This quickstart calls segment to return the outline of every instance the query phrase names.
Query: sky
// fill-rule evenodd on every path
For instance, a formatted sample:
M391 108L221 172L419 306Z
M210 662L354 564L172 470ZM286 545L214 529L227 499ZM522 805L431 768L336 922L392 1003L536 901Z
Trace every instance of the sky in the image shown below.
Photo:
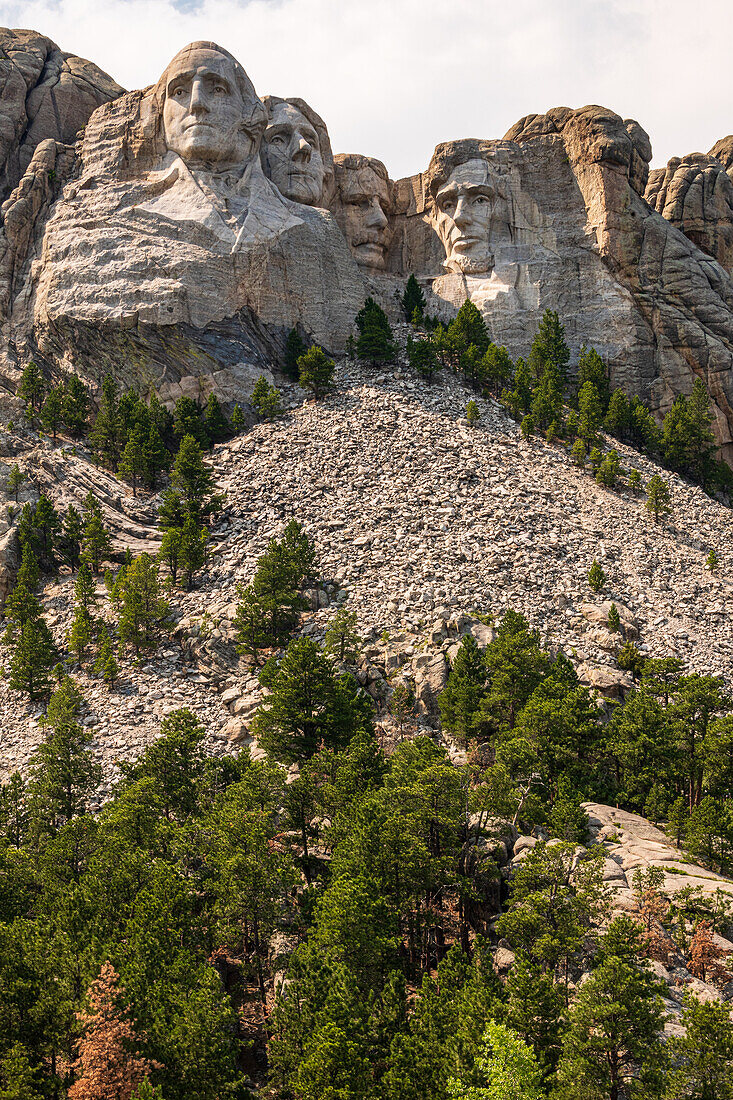
M33 28L53 39L63 50L91 59L128 89L154 83L174 53L191 40L212 39L230 50L243 64L260 95L301 96L326 119L335 153L361 152L382 159L395 179L424 169L437 142L464 137L500 138L518 118L557 106L579 107L594 102L640 122L651 136L655 167L676 155L708 150L716 140L733 132L733 2L729 0L27 0L0 2L0 21L4 26Z

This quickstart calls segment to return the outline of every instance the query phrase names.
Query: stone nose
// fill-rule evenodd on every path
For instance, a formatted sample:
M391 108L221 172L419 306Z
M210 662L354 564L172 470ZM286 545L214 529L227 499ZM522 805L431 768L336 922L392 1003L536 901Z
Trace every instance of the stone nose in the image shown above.
M209 108L206 102L205 90L202 81L194 79L192 83L189 104L189 109L191 113L208 113Z
M313 149L311 145L306 139L302 137L295 137L293 143L293 151L292 155L293 159L302 161L306 163L310 161L312 155Z
M388 221L379 201L375 196L371 202L367 214L366 223L369 227L383 229L387 227Z
M471 224L472 218L469 205L463 197L459 197L453 219L456 225L462 228Z

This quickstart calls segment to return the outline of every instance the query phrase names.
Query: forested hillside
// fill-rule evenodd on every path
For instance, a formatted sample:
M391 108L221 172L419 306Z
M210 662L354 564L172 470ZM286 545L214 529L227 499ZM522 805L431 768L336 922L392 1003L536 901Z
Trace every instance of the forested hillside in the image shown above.
M560 317L547 311L525 363L495 345L470 302L448 326L428 316L414 279L404 291L405 324L393 325L371 299L355 319L349 357L336 362L292 332L277 388L262 378L246 408L183 396L173 409L118 388L112 376L92 395L75 377L51 378L32 365L1 412L6 516L0 544L0 581L4 602L0 827L0 1099L5 1100L210 1100L254 1096L279 1100L525 1100L720 1100L733 1094L733 719L730 567L733 560L730 469L717 459L704 387L677 399L660 425L640 400L609 388L604 361L590 348L572 362Z

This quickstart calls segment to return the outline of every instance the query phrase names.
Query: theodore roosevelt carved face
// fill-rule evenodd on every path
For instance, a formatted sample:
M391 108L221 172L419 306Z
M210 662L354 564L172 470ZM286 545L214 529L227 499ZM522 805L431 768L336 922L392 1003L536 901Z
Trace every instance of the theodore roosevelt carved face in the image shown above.
M392 187L386 169L382 163L376 159L356 154L349 154L335 157L335 166L338 203L334 212L356 262L362 266L375 270L384 270L392 235L390 217L392 210Z
M163 101L163 126L166 145L189 164L215 169L245 167L257 152L266 120L265 111L243 69L233 57L212 44L195 43L180 52L169 64L159 83Z
M265 101L269 109L270 119L263 139L262 150L262 163L266 175L286 198L305 205L318 206L322 203L327 172L322 145L322 137L318 132L315 117L311 119L293 103L270 96Z
M493 266L493 257L490 241L490 228L498 197L487 163L482 160L469 160L453 169L449 176L437 190L434 199L435 206L434 215L437 230L447 253L444 265L449 271L478 274L490 271Z

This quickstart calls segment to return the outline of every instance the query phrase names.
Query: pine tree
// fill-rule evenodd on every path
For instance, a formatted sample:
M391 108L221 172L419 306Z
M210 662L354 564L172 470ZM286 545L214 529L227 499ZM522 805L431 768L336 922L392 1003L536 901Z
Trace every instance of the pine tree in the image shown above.
M578 374L578 387L580 392L586 383L592 383L596 390L604 415L608 408L610 397L610 387L606 368L599 354L592 348L587 348L583 345L580 351L577 370Z
M200 446L192 436L188 435L182 439L171 473L171 487L165 494L159 513L159 525L163 531L172 526L182 528L187 517L191 516L198 525L203 525L208 518L218 513L223 503L223 496L214 492L214 479L210 468L204 460Z
M298 333L297 329L293 327L288 334L286 342L284 360L284 369L286 374L293 380L298 381L300 371L298 360L308 351L308 346L302 339Z
M621 631L621 627L620 616L616 605L612 602L609 609L608 616L608 628L610 632L615 632L617 633Z
M280 392L276 387L269 385L265 376L259 376L255 383L250 402L253 409L262 420L271 421L281 413L280 398Z
M12 644L9 685L13 689L26 692L32 700L43 697L49 690L52 682L50 672L59 661L59 654L45 620L40 617L34 621L28 621L20 627Z
M0 1063L0 1100L42 1100L42 1094L36 1072L29 1062L28 1051L20 1042L15 1042L6 1052Z
M593 591L597 593L603 589L606 583L606 576L598 561L594 559L588 574L588 582Z
M614 448L605 454L596 474L596 480L598 484L610 488L615 488L620 474L620 462L618 453Z
M467 298L460 308L455 318L450 322L447 332L449 339L455 343L459 357L469 349L470 345L476 347L480 358L484 356L488 349L490 341L488 330L485 322L480 312L471 300Z
M299 385L310 392L316 401L325 394L334 388L335 364L318 345L313 345L298 359Z
M364 312L363 322L357 342L357 353L359 358L370 362L374 365L393 362L396 354L396 347L388 320L381 308L369 299L372 307Z
M209 396L204 410L203 419L204 429L211 445L221 442L231 437L231 427L216 396L213 392Z
M18 395L26 404L26 412L31 418L39 412L42 405L46 389L46 383L42 373L33 360L27 364L22 373L18 391Z
M132 646L138 656L142 648L153 648L162 630L169 620L169 603L161 597L157 565L150 555L143 553L122 570L113 590L115 602L119 604L118 631L121 644Z
M246 426L246 421L242 410L238 403L234 407L232 414L231 423L232 427L236 433L240 433Z
M662 518L672 513L671 500L671 494L668 483L663 480L660 475L655 474L650 479L646 487L647 498L645 504L645 508L653 517L656 524Z
M486 731L486 717L481 707L488 694L488 672L483 656L473 635L469 633L464 636L449 674L446 687L437 698L443 725L460 743L465 744L475 738L482 738Z
M482 362L482 378L490 393L496 396L501 392L504 386L511 381L513 370L513 365L510 357L505 347L496 345L492 341L484 354Z
M669 1039L670 1060L673 1067L667 1095L673 1100L680 1098L693 1098L703 1100L730 1100L733 1096L733 1026L729 1004L711 1000L701 1001L688 993L685 1000L680 1022L682 1033Z
M133 495L136 496L137 492L138 480L146 474L146 440L141 427L136 427L129 436L119 463L117 472L121 476L131 480L133 489Z
M90 490L84 501L83 521L84 525L81 544L82 554L91 567L94 576L98 576L103 562L111 552L112 548L110 535L103 523L101 511L99 504Z
M528 413L531 405L532 397L532 378L527 364L523 358L518 358L515 367L513 390L504 392L503 397L513 417L518 420L522 414Z
M398 682L393 688L389 698L388 706L389 712L397 723L400 737L402 736L404 724L414 716L415 710L415 700L412 690L403 682Z
M186 575L186 587L189 591L193 584L194 575L204 566L206 559L206 548L208 540L208 533L206 528L198 525L193 517L187 516L180 533L180 566Z
M60 551L63 559L70 567L73 572L79 565L84 528L82 517L76 508L70 504L61 519Z
M544 429L554 421L559 425L562 420L563 399L562 392L562 379L559 371L554 363L548 362L545 366L537 387L533 394L531 406L531 412L537 426Z
M324 643L325 652L340 664L356 665L362 641L356 630L357 618L356 612L343 607L338 610L327 628Z
M88 439L93 449L108 466L115 469L119 460L123 439L123 426L120 421L117 386L112 377L107 375L102 384L102 392L99 409Z
M640 490L642 482L641 481L641 474L637 469L633 468L629 471L629 488L635 492Z
M480 418L477 404L474 400L470 400L467 405L466 412L466 417L469 427L474 427L478 422Z
M719 559L715 550L711 547L706 559L706 567L712 574L716 575L719 568Z
M86 649L93 641L97 632L97 625L94 613L97 603L96 587L91 573L86 563L81 563L74 589L75 601L74 613L68 639L69 649L76 654L79 664L83 663L84 656Z
M143 478L148 489L155 490L160 474L168 470L171 464L171 456L164 443L157 425L151 422L144 445Z
M669 815L667 829L667 833L673 838L677 848L681 847L684 839L689 821L689 812L684 798L681 795L672 802L669 811Z
M118 678L119 674L119 667L117 663L111 637L106 624L102 624L99 631L98 640L98 654L92 667L94 672L101 675L108 686L112 687Z
M563 1002L562 995L551 974L545 974L520 953L511 968L506 984L507 1001L506 1012L506 1023L528 1044L532 1046L544 1079L547 1084L551 1082L559 1060L561 1045Z
M63 416L63 402L61 390L57 387L52 387L48 392L40 411L39 419L44 430L52 435L53 441L56 442L58 429L62 422Z
M468 383L476 390L481 390L483 382L483 365L484 361L480 351L475 345L471 345L460 355L459 365L459 369Z
M658 1095L665 1061L665 1050L661 1038L664 1021L662 994L666 989L634 955L632 945L623 955L612 953L609 947L602 952L602 960L580 989L569 1016L569 1028L564 1043L560 1075L563 1097L586 1100L590 1097L617 1100L629 1095L632 1084L639 1096ZM609 946L620 923L618 918L609 927L605 940Z
M438 366L437 357L434 346L430 340L414 340L409 336L406 351L410 367L415 370L418 375L430 383Z
M676 399L672 408L665 418L663 428L662 445L665 462L674 469L690 475L701 484L706 485L710 482L713 472L716 443L711 427L710 399L704 383L698 378L694 383L692 393L689 398L681 396Z
M597 474L603 461L603 452L597 447L592 447L589 457L591 468L594 478Z
M571 457L574 464L581 469L585 468L586 456L586 447L584 443L581 439L577 439L573 445L571 452Z
M200 404L192 398L184 395L178 399L174 408L173 419L173 430L176 437L183 442L184 437L191 436L202 447L208 446L208 438L202 420L202 412Z
M21 471L17 463L14 463L9 473L7 483L7 491L13 494L15 502L18 503L18 496L20 487L26 479L26 474Z
M547 308L541 320L531 348L529 362L531 371L537 380L541 381L548 366L552 366L557 374L561 389L567 378L567 370L570 356L569 349L566 343L564 326L560 323L558 314Z
M522 436L525 440L531 437L535 430L535 421L533 415L526 415L521 422L521 432Z
M578 436L585 442L587 447L595 446L598 436L598 432L603 419L602 404L596 386L590 381L585 383L579 391L578 400L579 411L578 418Z
M39 582L40 572L38 563L32 550L27 542L22 542L21 563L16 580L16 585L24 585L30 592L34 592L37 588Z
M425 296L414 274L410 274L407 281L404 293L402 297L402 307L406 321L412 322L416 309L421 317L426 305Z
M182 529L178 527L168 527L163 531L161 545L158 555L159 559L164 562L168 569L172 584L176 586L181 555L181 543Z
M89 394L81 380L76 374L71 374L64 380L62 388L62 422L72 436L79 436L83 435L88 425L89 401Z
M270 686L271 691L255 715L252 728L260 744L276 759L286 762L302 762L314 754L321 742L332 748L343 748L356 733L372 730L372 706L370 701L357 693L355 681L348 675L337 676L330 660L311 639L296 639L289 644Z
M151 1071L157 1065L134 1051L142 1044L130 1019L129 1012L123 1004L123 995L117 972L108 960L102 966L99 977L93 982L89 990L90 1012L78 1014L82 1029L77 1058L72 1068L77 1078L67 1091L68 1100L129 1100Z

